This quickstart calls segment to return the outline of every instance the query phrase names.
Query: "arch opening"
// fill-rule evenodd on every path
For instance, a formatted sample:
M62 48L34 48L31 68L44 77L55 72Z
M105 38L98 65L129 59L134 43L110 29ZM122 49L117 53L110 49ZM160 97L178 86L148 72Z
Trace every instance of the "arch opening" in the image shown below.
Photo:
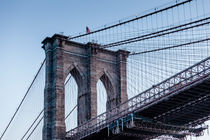
M65 118L66 130L68 131L78 126L78 106L77 108L78 102L78 95L79 89L81 86L81 80L82 80L81 76L79 72L76 68L73 68L66 77L64 85L65 85Z
M112 108L112 104L111 102L114 97L113 87L111 83L111 82L106 74L103 74L99 79L97 83L97 115L99 115L103 113Z

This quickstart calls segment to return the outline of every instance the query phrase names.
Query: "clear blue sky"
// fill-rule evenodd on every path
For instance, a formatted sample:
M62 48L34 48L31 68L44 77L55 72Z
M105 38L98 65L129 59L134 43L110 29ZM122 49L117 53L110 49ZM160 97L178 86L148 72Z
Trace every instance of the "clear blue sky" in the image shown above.
M32 0L0 0L0 47L1 51L0 56L0 108L1 112L0 119L0 134L2 133L3 129L8 122L26 91L44 57L44 52L41 48L41 41L47 36L51 36L55 33L64 32L65 35L70 35L81 31L85 31L85 27L89 26L90 28L94 27L115 21L128 16L135 15L141 12L172 1L173 0Z

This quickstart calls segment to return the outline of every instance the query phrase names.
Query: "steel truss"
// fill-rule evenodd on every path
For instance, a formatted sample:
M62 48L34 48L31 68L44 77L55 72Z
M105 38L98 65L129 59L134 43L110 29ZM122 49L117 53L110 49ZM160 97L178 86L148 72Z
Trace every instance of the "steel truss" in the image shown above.
M106 112L75 128L67 132L67 137L73 138L75 137L80 139L90 135L103 129L110 125L113 121L122 119L124 117L135 112L139 112L162 101L167 99L172 96L176 95L183 91L192 87L202 81L206 79L209 79L210 75L210 57L209 57L200 62L182 71L171 77L156 85L154 85L149 89L130 99L124 103L121 104L121 105ZM188 122L188 125L189 124L193 123L199 125L195 122L197 121ZM200 122L202 120L196 119Z

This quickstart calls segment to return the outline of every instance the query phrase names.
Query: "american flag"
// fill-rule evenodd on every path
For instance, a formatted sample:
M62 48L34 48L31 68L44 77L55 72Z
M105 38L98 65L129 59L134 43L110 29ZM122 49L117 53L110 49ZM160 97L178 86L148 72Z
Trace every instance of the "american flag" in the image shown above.
M89 34L90 33L90 29L86 26L86 33Z

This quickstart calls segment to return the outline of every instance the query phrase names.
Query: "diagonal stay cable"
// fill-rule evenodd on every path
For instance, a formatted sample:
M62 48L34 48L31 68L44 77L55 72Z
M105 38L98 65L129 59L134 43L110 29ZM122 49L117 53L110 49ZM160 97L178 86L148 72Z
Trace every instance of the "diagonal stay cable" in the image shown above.
M39 125L40 124L44 117L43 115L37 124L31 132L26 139L27 140L28 140L36 129Z
M26 92L23 98L17 108L15 112L9 122L1 136L0 139L1 140L8 129L15 117L20 108L28 94L31 88L39 74L39 73L41 70L46 60L47 59L44 59L39 69L38 70L38 71L35 76L29 87Z
M34 125L35 123L44 111L44 108L36 118L29 128L24 135L21 140L23 140L23 139L30 130ZM26 139L27 140L29 139L34 132L41 122L43 120L44 116L42 116L40 120L38 122L34 128L30 133ZM77 106L76 104L73 108L68 114L65 118L65 120L68 118L75 109ZM65 85L69 82L72 77L71 75L66 81L64 84Z
M66 85L70 80L72 76L70 76L66 81L64 84L66 87Z
M210 38L206 38L206 39L195 41L182 44L172 46L161 48L151 50L139 52L135 52L130 54L131 55L135 55L148 53L153 52L164 50L175 48L183 46L192 45L190 44L195 44L206 41L210 40Z
M68 114L65 118L65 120L68 118L78 105L77 103L74 107Z
M34 128L31 132L26 139L27 140L29 139L34 132L41 122L43 120L44 116L42 116L40 120L38 122ZM70 112L65 118L65 121L67 119L77 106L76 104L74 107ZM38 118L37 117L37 119L38 119ZM33 123L33 125L34 125L34 124ZM28 131L29 131L29 130L28 129ZM22 140L22 139L21 138L21 140Z
M27 130L26 132L21 139L22 140L24 139L27 134L36 122L39 118L41 115L42 113L43 115L44 110L45 109L43 109L36 118L31 125ZM42 117L43 117L43 116L42 115Z

